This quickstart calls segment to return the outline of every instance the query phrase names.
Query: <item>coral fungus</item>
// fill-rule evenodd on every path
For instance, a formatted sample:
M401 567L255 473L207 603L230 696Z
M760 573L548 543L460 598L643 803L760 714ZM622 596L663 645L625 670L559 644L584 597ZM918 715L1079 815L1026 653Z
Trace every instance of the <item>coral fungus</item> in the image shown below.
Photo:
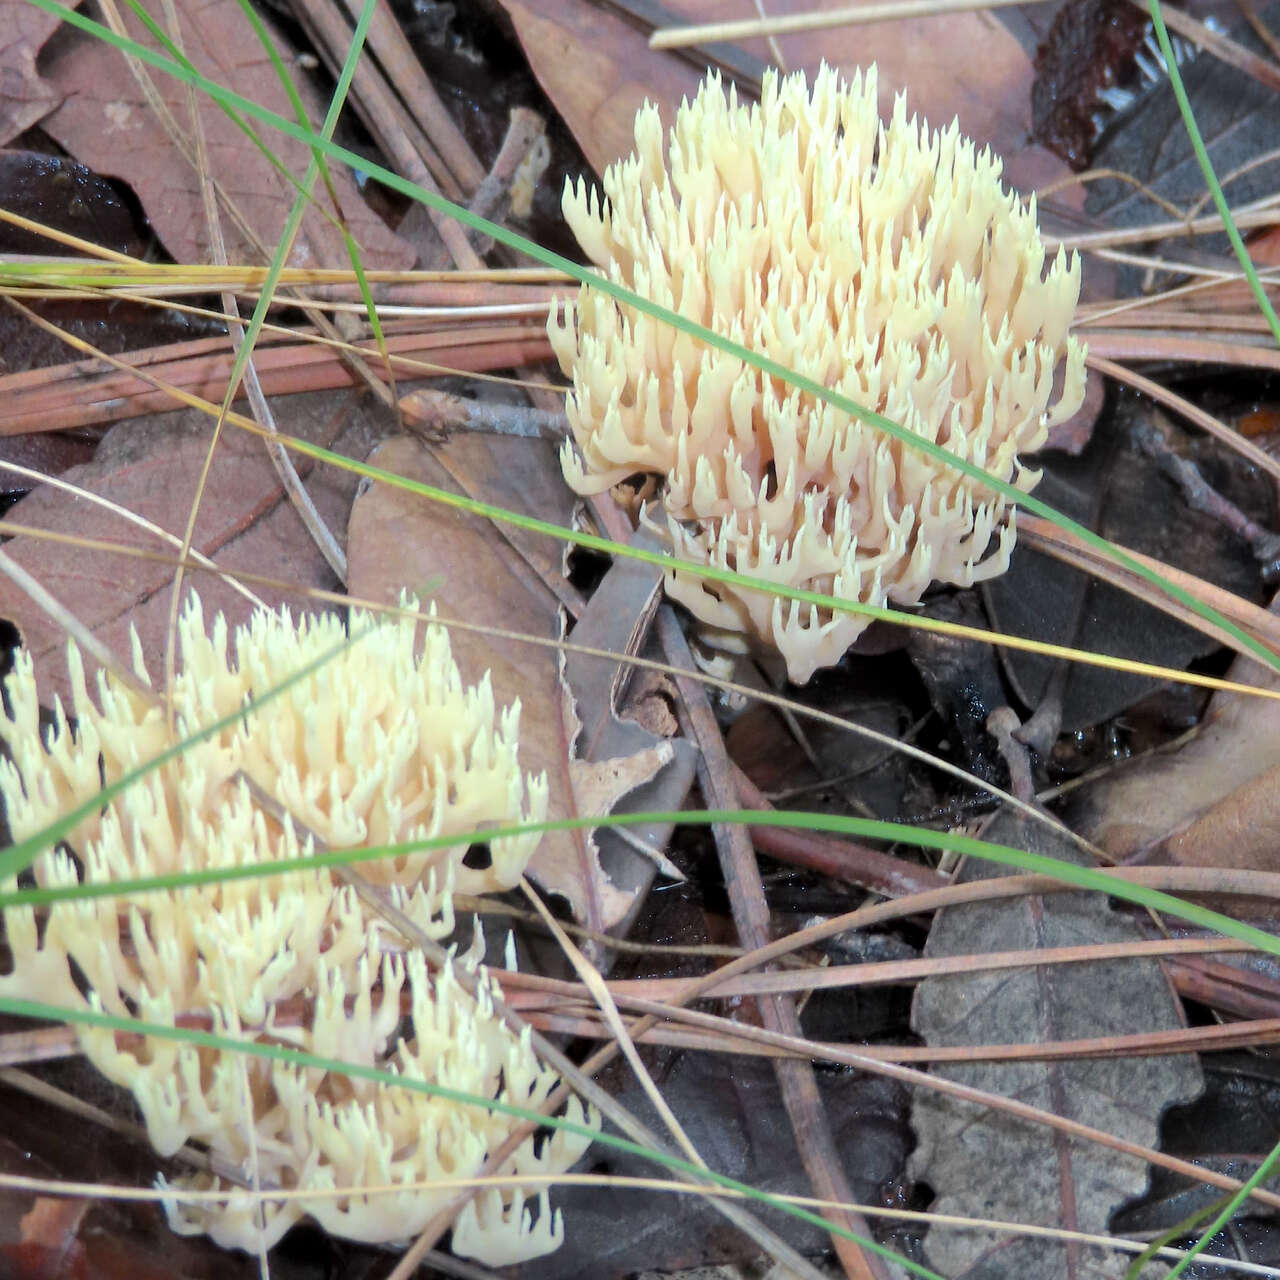
M656 106L645 104L635 122L635 152L605 172L602 200L583 183L565 188L564 213L589 258L614 282L808 377L1026 491L1039 477L1018 459L1043 444L1048 427L1072 414L1083 397L1083 348L1067 334L1079 292L1079 262L1060 252L1047 268L1034 210L1000 185L1001 163L950 127L937 134L908 114L901 95L887 125L878 117L875 67L847 82L825 65L810 90L803 75L766 75L759 105L740 105L713 74L679 111L665 140ZM548 330L561 366L573 379L566 406L574 437L562 456L566 478L579 493L596 493L638 474L656 477L670 545L683 558L866 604L915 604L933 580L964 586L1004 571L1015 539L1013 513L1001 495L941 462L687 334L584 286L574 307L553 310ZM668 589L732 648L746 633L779 649L794 681L838 660L868 620L676 573L667 575ZM1055 375L1061 361L1066 374L1055 398Z

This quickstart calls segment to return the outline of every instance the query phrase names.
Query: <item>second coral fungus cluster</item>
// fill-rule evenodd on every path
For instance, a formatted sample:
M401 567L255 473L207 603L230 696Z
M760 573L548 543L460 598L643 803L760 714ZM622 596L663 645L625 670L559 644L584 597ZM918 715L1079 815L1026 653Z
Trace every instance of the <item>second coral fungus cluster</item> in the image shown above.
M457 835L457 845L362 864L361 871L430 938L453 932L452 892L508 888L518 881L537 838L494 839L483 871L463 866L471 834L484 823L519 824L545 815L546 784L522 774L517 759L518 707L498 713L489 686L464 687L442 628L352 615L350 643L340 621L260 613L230 640L220 616L209 634L194 598L180 619L181 667L173 692L173 728L160 700L102 672L91 697L78 652L70 647L74 729L60 705L44 733L30 659L22 653L5 685L10 711L0 727L13 759L0 765L0 790L15 840L28 837L195 731L230 716L230 725L132 783L32 864L40 886L91 884L297 858L308 850L292 821L339 849ZM470 953L437 970L326 869L54 904L42 920L28 906L3 913L13 970L0 979L0 992L70 1007L88 1007L167 1026L204 1025L224 1035L278 1044L537 1110L559 1081L493 1010L496 987ZM171 1224L243 1248L268 1247L305 1214L339 1235L372 1242L406 1237L422 1229L457 1192L410 1184L476 1174L520 1123L508 1115L346 1075L166 1040L119 1037L110 1029L84 1028L81 1047L99 1071L134 1094L156 1151L169 1155L189 1141L206 1146L214 1166L239 1170L241 1187L204 1174L173 1187L225 1190L226 1201L169 1202ZM556 1246L561 1230L543 1195L536 1219L519 1191L493 1191L470 1204L454 1224L453 1248L496 1266L536 1255ZM585 1141L561 1130L536 1153L529 1139L506 1166L516 1174L564 1171L581 1155ZM316 1192L313 1197L261 1201L245 1187L255 1179L260 1187ZM279 823L255 801L246 777L278 802L291 818ZM263 697L310 664L315 668L272 697ZM584 1110L572 1101L569 1118L585 1123ZM134 669L150 685L139 654Z
M908 114L900 96L888 123L879 120L875 67L847 82L825 66L810 89L803 75L766 74L759 104L742 105L711 76L665 137L656 107L645 105L635 123L635 152L606 171L601 200L583 184L565 191L564 214L587 254L613 281L870 409L1005 481L1028 490L1038 478L1018 461L1083 399L1083 349L1067 333L1080 289L1078 263L1061 253L1047 266L1034 210L1000 185L1001 163L950 128L937 134ZM552 316L548 334L573 385L566 404L575 443L564 454L565 475L580 494L599 492L639 473L656 479L672 549L683 558L866 604L914 604L933 580L964 586L1004 570L1015 535L1005 498L947 465L671 326L584 287L574 308ZM864 619L674 573L667 588L727 642L746 633L777 648L797 682L837 660L868 623ZM1055 394L1055 372L1065 360L1065 385Z

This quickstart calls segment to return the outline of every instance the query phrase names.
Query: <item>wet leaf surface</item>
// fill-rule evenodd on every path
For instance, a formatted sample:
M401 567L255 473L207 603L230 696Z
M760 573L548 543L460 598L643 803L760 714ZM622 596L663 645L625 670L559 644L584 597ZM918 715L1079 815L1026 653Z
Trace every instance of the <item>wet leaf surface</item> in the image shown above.
M147 250L146 242L139 236L133 213L112 185L81 164L32 151L0 151L0 208L46 226L117 252L139 257ZM0 253L46 254L59 251L55 243L35 233L0 222Z
M947 634L910 631L906 648L946 733L945 754L974 775L998 786L1008 786L1008 769L998 755L994 738L987 732L986 721L991 712L1005 703L1007 697L999 668L998 658L989 645ZM929 606L930 615L955 624L972 627L983 625L978 600L971 594L943 595Z

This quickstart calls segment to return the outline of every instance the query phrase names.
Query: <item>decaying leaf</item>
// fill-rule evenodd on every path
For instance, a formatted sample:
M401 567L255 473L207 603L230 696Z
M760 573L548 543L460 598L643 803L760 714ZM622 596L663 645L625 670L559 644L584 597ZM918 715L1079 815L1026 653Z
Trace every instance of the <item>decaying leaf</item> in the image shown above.
M1108 178L1089 185L1085 210L1104 226L1127 227L1165 221L1169 215L1151 200L1151 191L1183 209L1208 200L1203 174L1193 151L1170 83L1161 79L1124 112L1123 120L1102 139L1094 154L1093 166L1132 175L1138 184ZM1206 52L1179 69L1210 158L1232 207L1238 209L1275 191L1280 164L1273 150L1280 110L1275 91ZM1242 21L1233 25L1230 35L1248 49L1269 59L1271 55L1256 33ZM1207 235L1195 240L1198 253L1230 255L1225 235ZM1172 240L1146 246L1153 257L1181 258L1186 252L1185 241ZM1274 31L1280 10L1275 5L1259 12L1260 21ZM1140 270L1130 267L1121 278L1132 288L1143 287Z
M662 702L663 691L670 697L674 692L651 683L648 688L651 700L661 703L665 718L650 706L649 724L640 723L638 702L644 691L631 669L577 652L565 652L563 673L585 723L578 739L578 761L572 761L576 788L597 771L603 784L616 787L613 777L619 764L648 758L658 750L669 753L665 767L636 783L606 809L597 808L578 795L586 812L669 812L681 809L696 770L697 750L691 742L675 736L678 727L669 706ZM660 571L631 559L618 558L594 591L574 626L571 638L576 645L613 652L633 652L659 600ZM639 851L625 836L629 834L657 852L666 849L672 828L670 823L649 823L622 830L601 830L595 834L601 865L612 883L633 900L628 922L644 898L658 868L673 874L667 859ZM654 549L658 544L641 530L631 540Z
M42 125L71 154L98 173L122 178L134 188L159 238L178 262L208 261L208 232L198 178L192 162L195 152L185 86L161 72L143 69L162 99L168 115L167 129L121 52L91 37L76 33L59 42L45 69L49 80L64 100ZM305 145L260 125L257 129L286 172L278 172L216 103L198 94L211 172L266 250L273 251L297 191L285 174L301 179L311 155ZM177 0L182 41L188 58L202 74L292 120L293 111L265 53L235 0ZM395 269L411 267L414 254L367 206L344 165L331 166L341 208L367 267ZM312 208L306 214L289 262L296 266L344 267L350 263L339 229ZM230 261L255 262L262 260L233 215L223 208L223 231ZM299 76L297 88L315 128L325 113L322 101L309 81ZM130 36L144 45L151 40L132 16L125 19ZM276 36L287 66L291 57ZM324 204L324 189L318 184L317 199Z
M1035 60L1036 78L1032 88L1033 135L1079 171L1089 168L1093 146L1107 112L1105 91L1121 86L1130 90L1139 78L1135 57L1143 42L1148 20L1140 9L1121 0L1073 0L1059 8L1038 49Z
M913 1121L920 1141L911 1163L912 1175L934 1188L934 1211L1105 1233L1111 1212L1146 1188L1148 1170L1141 1160L939 1094L921 1090L913 1103ZM1136 960L1050 966L930 978L917 988L912 1024L930 1046L1035 1043L1180 1027L1179 1006L1156 960ZM1202 1086L1199 1062L1193 1055L938 1065L933 1071L942 1077L1016 1099L1144 1145L1156 1145L1162 1109L1195 1096ZM933 957L1138 939L1140 933L1098 895L1064 893L946 908L935 919L924 954ZM926 1238L929 1264L952 1280L1084 1280L1117 1275L1114 1254L1051 1240L935 1229ZM1077 862L1081 854L1040 825L1005 811L984 834L986 839ZM961 878L978 879L1003 873L1002 867L969 862Z
M175 547L101 507L51 487L42 487L20 500L0 522L0 533L15 532L5 553L29 572L128 666L131 628L136 628L154 676L160 671L152 656L164 653ZM194 547L232 573L239 568L303 587L336 587L332 573L287 500L259 439L229 426L220 440L197 519ZM63 478L109 499L179 537L185 529L212 433L211 420L193 410L126 422L107 432L92 463L70 469ZM277 420L287 431L344 452L363 454L377 436L377 424L347 394L282 397L275 404ZM0 577L0 617L12 619L35 660L42 694L59 694L67 704L64 632L7 577ZM340 537L357 479L346 471L299 466L321 516ZM248 619L252 603L213 575L202 575L200 586L207 616L223 610L231 624ZM143 560L20 535L18 525L138 547L162 559ZM297 594L254 588L270 607L299 604Z
M550 785L549 819L608 814L627 792L652 778L673 756L672 745L634 728L646 741L629 738L627 750L610 759L583 760L576 749L582 719L591 725L612 710L585 707L563 679L560 654L554 647L529 645L492 632L500 630L554 641L562 634L561 602L549 584L560 578L559 547L515 530L507 537L486 520L460 513L384 484L363 490L353 506L349 528L349 586L354 597L393 603L404 588L436 604L442 619L457 619L488 631L455 632L452 649L465 679L475 681L488 669L499 703L521 702L520 756L523 769L547 773ZM465 433L429 450L409 437L388 441L369 459L372 465L433 486L458 491L565 525L571 520L573 495L562 483L555 447L544 441ZM619 888L601 868L596 842L589 830L547 834L528 872L544 890L565 896L577 918L598 931L617 925L631 909L637 893Z

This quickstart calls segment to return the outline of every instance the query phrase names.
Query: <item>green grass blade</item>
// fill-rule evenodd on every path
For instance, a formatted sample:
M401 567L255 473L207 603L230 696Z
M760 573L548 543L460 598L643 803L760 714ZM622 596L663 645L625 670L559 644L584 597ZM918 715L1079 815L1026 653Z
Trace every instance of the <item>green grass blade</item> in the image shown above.
M1280 346L1280 322L1252 263L1247 249L1236 225L1206 148L1185 89L1164 21L1160 0L1149 0L1151 20L1180 113L1195 155L1232 248L1248 281L1258 306L1268 323L1276 343Z
M701 826L716 824L791 828L852 838L911 844L919 848L962 853L1021 872L1049 877L1082 890L1101 893L1181 919L1280 958L1280 937L1174 895L1052 857L955 833L941 832L886 821L800 811L738 810L646 812L582 817L502 826L375 847L348 848L281 860L129 880L0 892L0 909L185 888L214 883L366 863L401 855L521 835L647 824ZM142 774L185 749L189 742L201 740L245 715L240 712L167 751L77 810L76 816L88 816ZM22 843L24 855L34 843L38 852L64 836L74 823L70 818ZM327 655L299 674L307 674L332 655Z
M354 237L343 219L342 231L348 254L366 312L373 340L382 358L383 366L392 394L396 395L396 377L394 365L369 281ZM370 4L376 4L376 0L370 0Z
M762 355L698 325L501 226L492 223L370 161L313 134L292 122L141 45L121 37L93 20L53 0L30 0L36 7L127 52L296 139L369 174L393 190L420 201L515 250L609 294L616 301L688 333L700 341L813 396L915 448L1079 538L1086 545L1150 583L1226 633L1266 665L1280 672L1280 656L1208 605L1117 548L1097 534L1044 503L875 412Z

